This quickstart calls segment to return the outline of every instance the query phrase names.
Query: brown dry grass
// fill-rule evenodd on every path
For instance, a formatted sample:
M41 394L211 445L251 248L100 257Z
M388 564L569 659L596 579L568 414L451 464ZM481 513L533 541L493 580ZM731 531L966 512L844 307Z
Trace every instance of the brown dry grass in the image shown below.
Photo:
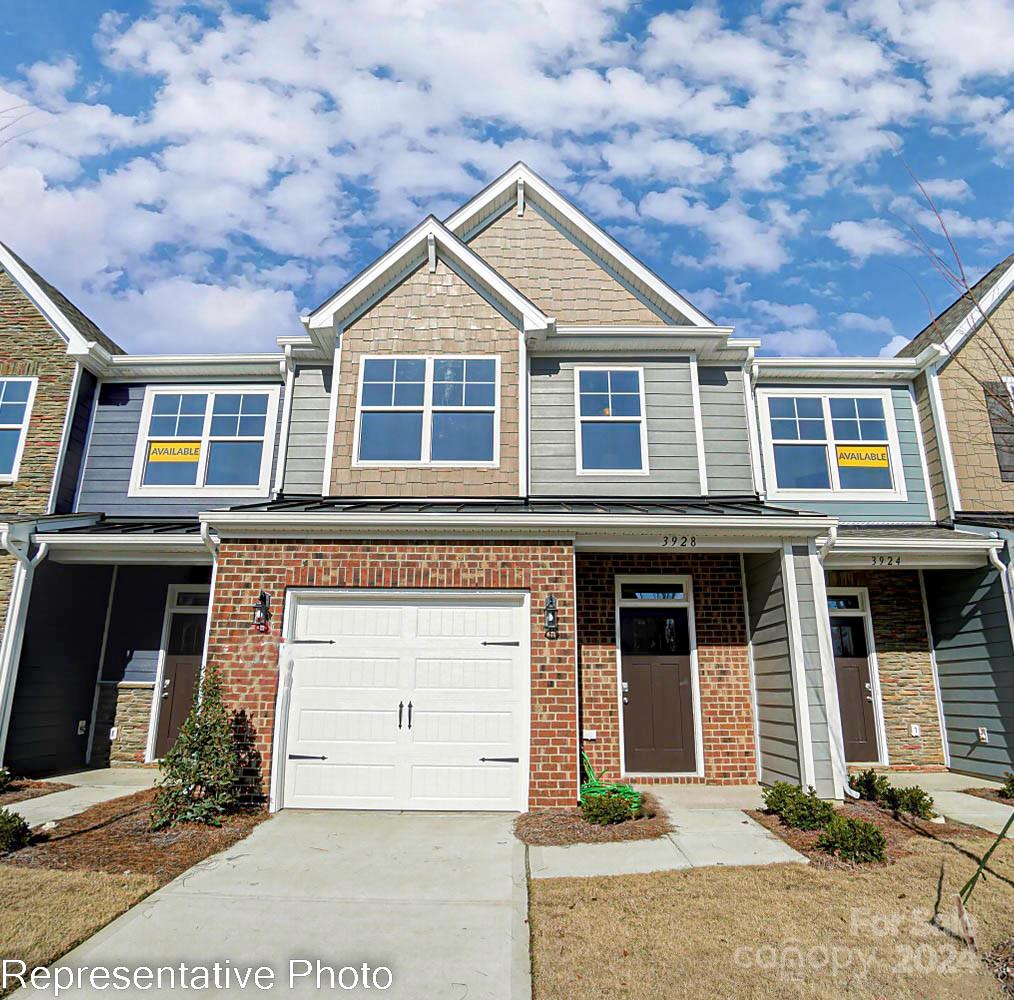
M27 779L14 779L6 791L0 794L0 809L15 803L43 796L55 792L67 790L75 786L64 783L35 781Z
M0 864L0 957L21 959L31 967L50 964L159 886L156 879L143 875L114 875L91 872L69 872L31 869Z
M1000 995L996 981L981 961L969 957L954 934L954 893L972 873L984 841L942 841L916 836L896 863L854 871L810 865L778 865L750 868L708 868L612 878L534 880L530 889L535 1000L699 1000L796 1000L902 1000L996 1000ZM970 904L982 954L1002 944L1014 926L1014 844L1004 843L992 857L988 880L977 887ZM811 957L801 978L794 978L790 967L768 964L792 945ZM834 947L841 961L837 972L819 962Z
M642 815L635 819L616 824L600 825L587 822L578 808L551 810L533 810L518 817L514 825L515 836L524 843L533 846L561 846L570 844L616 842L658 838L672 831L673 827L665 812L651 793L642 793Z

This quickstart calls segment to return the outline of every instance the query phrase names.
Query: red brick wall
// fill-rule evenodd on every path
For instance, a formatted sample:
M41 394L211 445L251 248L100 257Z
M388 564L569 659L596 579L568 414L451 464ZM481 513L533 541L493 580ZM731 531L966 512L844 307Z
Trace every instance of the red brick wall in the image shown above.
M531 684L532 698L530 806L564 806L576 800L577 746L573 563L572 547L566 542L477 543L473 542L267 541L231 540L221 543L214 597L208 659L220 669L227 701L247 714L248 753L259 757L262 787L268 790L278 676L278 647L285 592L290 587L517 589L531 592ZM260 589L270 593L275 614L269 635L260 635L251 627L252 606ZM560 634L556 640L545 639L541 610L548 595L558 598Z
M693 586L704 752L704 782L719 784L751 783L757 781L751 691L739 554L635 553L631 554L579 553L577 557L578 620L582 727L597 729L597 740L583 744L596 771L605 768L613 778L620 773L619 717L615 628L615 576L631 574L690 574Z

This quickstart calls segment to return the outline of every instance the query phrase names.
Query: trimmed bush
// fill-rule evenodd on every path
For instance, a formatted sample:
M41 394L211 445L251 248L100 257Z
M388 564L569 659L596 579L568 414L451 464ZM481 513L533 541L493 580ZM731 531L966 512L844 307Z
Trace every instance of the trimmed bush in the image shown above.
M6 792L9 788L13 781L13 776L7 768L0 768L0 794Z
M999 793L1002 797L1014 799L1014 770L1006 773L1001 787Z
M5 853L15 851L27 845L30 838L30 829L28 823L18 814L6 809L0 809L0 853Z
M901 788L890 786L882 802L896 814L904 812L921 819L929 819L933 817L933 799L919 786Z
M239 799L238 760L231 720L223 700L217 670L213 665L208 665L200 687L200 694L182 725L176 742L163 758L160 768L162 775L151 810L150 823L151 830L159 830L181 823L190 822L219 826L222 816L236 808Z
M583 818L589 823L606 826L630 820L637 815L638 809L627 797L611 792L605 794L588 796L581 800L581 810Z
M814 830L825 826L835 814L831 804L820 799L812 787L806 792L794 785L783 782L777 782L764 793L765 807L780 817L786 825L803 830Z
M885 861L886 839L881 831L873 824L862 820L834 815L827 823L817 842L818 848L841 859L858 863Z
M850 776L849 781L850 787L859 793L861 799L872 802L878 802L884 799L891 787L887 775L879 774L871 768Z

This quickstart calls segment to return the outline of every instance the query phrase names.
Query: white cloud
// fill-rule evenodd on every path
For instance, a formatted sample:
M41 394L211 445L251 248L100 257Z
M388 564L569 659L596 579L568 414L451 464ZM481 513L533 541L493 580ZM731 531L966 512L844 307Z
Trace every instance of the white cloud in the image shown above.
M840 354L838 346L830 335L822 329L801 327L789 330L782 330L761 335L762 348L783 356L835 356Z
M972 193L968 183L962 179L935 178L921 181L923 188L933 199L941 201L964 201L971 197Z
M897 355L898 352L910 342L910 338L899 335L895 335L890 340L879 352L879 357L886 358L891 358Z
M801 327L811 325L817 322L818 316L816 309L808 303L794 304L777 303L762 299L757 299L750 304L759 314L780 324L791 327Z
M896 333L893 322L887 316L873 316L856 312L844 312L837 317L837 324L840 329L888 335L892 335Z
M841 221L831 226L827 233L830 239L857 260L862 261L873 255L894 255L912 252L912 248L908 246L899 231L882 219L873 219L865 221Z
M656 179L686 185L694 185L714 179L722 172L724 162L722 156L706 153L689 141L664 137L655 132L639 130L631 134L625 134L602 147L601 154L609 169L610 176L638 179Z
M733 156L731 160L731 164L737 183L744 188L762 190L771 188L774 177L788 166L788 159L783 149L771 142L763 141Z

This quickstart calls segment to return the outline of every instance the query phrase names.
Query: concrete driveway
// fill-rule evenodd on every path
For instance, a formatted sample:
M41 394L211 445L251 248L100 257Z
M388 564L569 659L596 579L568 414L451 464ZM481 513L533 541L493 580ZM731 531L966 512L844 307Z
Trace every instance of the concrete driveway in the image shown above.
M275 987L266 993L253 987L207 991L216 996L245 992L251 995L308 996L318 991L315 975L300 979L289 990L289 960L319 960L331 967L387 966L393 974L393 986L364 995L433 1000L501 1000L530 997L526 884L523 849L511 834L512 815L284 811L256 828L250 837L170 883L63 958L59 966L209 965L228 960L234 967L271 965L278 975ZM361 996L358 989L336 995ZM93 995L87 989L73 996Z

